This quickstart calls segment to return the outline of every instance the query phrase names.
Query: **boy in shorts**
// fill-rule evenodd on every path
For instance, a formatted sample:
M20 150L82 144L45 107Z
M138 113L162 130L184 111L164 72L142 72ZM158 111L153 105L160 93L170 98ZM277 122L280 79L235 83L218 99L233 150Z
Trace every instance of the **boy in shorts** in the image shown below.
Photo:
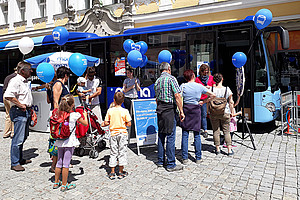
M127 164L127 150L128 138L127 127L131 126L131 117L127 109L120 107L124 101L124 94L121 92L116 92L114 95L114 102L115 106L108 109L104 122L102 122L101 126L104 127L109 125L109 129L111 134L110 141L110 149L111 149L110 153L109 166L111 168L111 172L107 176L112 180L116 178L115 166L117 166L117 162L119 162L119 172L117 178L121 179L127 176L129 174L123 170L125 165Z

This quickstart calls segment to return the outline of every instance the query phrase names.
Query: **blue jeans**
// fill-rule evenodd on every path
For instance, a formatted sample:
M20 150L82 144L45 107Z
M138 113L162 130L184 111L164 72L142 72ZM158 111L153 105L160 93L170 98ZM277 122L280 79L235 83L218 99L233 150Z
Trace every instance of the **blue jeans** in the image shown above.
M202 105L201 108L201 126L204 131L207 131L207 103L206 103Z
M193 130L194 134L194 138L195 154L196 160L201 160L202 155L201 148L201 139L200 132L194 131ZM188 145L189 131L183 130L182 131L182 142L181 146L182 152L182 158L185 159L183 160L188 159Z
M19 162L23 160L23 145L29 134L29 124L31 119L30 116L30 111L28 108L26 111L22 111L19 107L13 106L10 110L10 117L11 119L14 123L14 135L12 139L11 146L11 166L16 166L20 164L21 163Z
M162 165L164 164L165 156L166 153L167 159L167 168L172 168L176 167L175 158L175 147L176 129L176 120L174 117L174 125L173 130L171 134L159 133L158 134L158 163L156 164ZM166 150L164 149L165 141L166 137L167 138L166 143Z

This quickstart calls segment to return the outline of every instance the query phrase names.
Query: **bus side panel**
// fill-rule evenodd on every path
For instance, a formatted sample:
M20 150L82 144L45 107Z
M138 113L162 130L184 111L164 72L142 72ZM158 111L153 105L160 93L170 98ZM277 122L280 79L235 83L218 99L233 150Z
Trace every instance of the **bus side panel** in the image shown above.
M254 95L254 122L265 123L265 122L269 122L276 119L278 117L280 110L280 90L273 93L269 90L262 92L255 92Z
M138 91L138 99L142 99L153 98L155 97L154 84L151 85L147 87L141 87L141 91ZM122 87L107 87L107 94L108 108L113 101L113 97L116 91L117 92L122 92Z

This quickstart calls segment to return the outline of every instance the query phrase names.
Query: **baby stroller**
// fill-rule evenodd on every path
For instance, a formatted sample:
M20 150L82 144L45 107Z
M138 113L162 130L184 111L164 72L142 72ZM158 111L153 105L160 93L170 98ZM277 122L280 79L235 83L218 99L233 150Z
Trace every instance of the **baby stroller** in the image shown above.
M97 122L97 117L87 105L83 101L83 106L79 106L76 108L76 112L83 113L84 109L87 112L88 124L87 126L83 126L82 124L77 124L76 127L76 134L80 142L80 146L74 150L74 154L80 156L84 156L87 149L89 152L89 156L94 159L98 157L99 153L97 152L105 149L106 145L106 141L104 140L106 132L102 129L98 121Z

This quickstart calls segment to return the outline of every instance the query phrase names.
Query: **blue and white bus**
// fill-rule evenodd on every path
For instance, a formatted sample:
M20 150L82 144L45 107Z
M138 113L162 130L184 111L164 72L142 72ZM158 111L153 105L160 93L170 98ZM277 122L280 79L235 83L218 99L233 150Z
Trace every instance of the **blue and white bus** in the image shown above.
M197 72L197 66L203 63L209 63L212 73L221 72L224 77L224 85L229 86L236 95L235 68L232 63L232 55L236 52L244 52L246 55L249 50L247 64L244 66L246 82L244 90L245 103L244 103L246 115L251 122L258 123L270 122L278 116L280 109L280 79L277 75L278 70L274 62L274 58L269 55L267 43L269 32L277 32L280 36L282 46L285 50L289 45L288 31L281 27L274 27L266 28L259 33L253 22L253 16L249 16L242 20L239 20L202 25L198 23L189 21L139 28L130 29L119 35L100 37L95 34L70 32L69 40L61 49L65 51L78 52L100 58L101 60L100 64L97 68L97 74L103 81L103 91L100 98L102 109L104 113L111 101L114 92L121 89L126 76L115 76L115 61L126 58L127 54L123 49L123 42L127 39L131 39L135 42L144 41L148 44L148 50L145 55L148 57L148 63L142 68L137 68L136 75L141 81L142 90L140 93L140 98L154 98L153 84L159 75L158 53L162 50L166 49L173 53L173 59L171 63L172 69L172 73L181 83L184 70L189 68ZM22 55L17 48L17 41L0 42L0 62L1 67L0 74L0 80L4 80L5 76L12 72L18 61L22 60ZM52 35L48 35L34 38L35 48L26 58L46 53L60 51L60 47L54 43ZM76 84L76 76L70 77L70 85ZM33 83L42 83L35 79ZM237 99L235 94L233 99Z

